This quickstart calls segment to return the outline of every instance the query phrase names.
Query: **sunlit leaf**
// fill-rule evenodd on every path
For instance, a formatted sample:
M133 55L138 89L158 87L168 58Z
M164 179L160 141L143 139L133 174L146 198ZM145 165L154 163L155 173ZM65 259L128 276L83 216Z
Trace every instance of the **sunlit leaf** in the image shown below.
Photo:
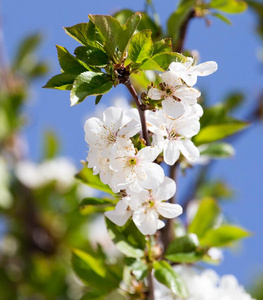
M154 270L154 275L157 280L161 283L168 287L173 293L183 299L187 297L188 296L188 292L186 287L182 279L181 278L166 261L162 260L160 261L155 261L153 265L155 272Z
M200 203L198 210L193 220L189 226L188 230L190 233L194 233L200 238L204 236L208 230L212 229L216 223L220 210L219 206L213 198L204 198Z
M74 270L81 280L89 286L100 291L104 291L107 292L116 289L119 285L120 279L117 275L113 273L107 265L98 258L96 258L87 253L83 251L78 249L74 249L72 255L72 265Z
M153 43L151 37L151 31L149 30L144 30L135 34L131 39L128 51L128 57L132 62L136 63L140 63L144 60L151 57L151 56L153 52Z
M211 229L200 239L200 243L207 246L214 247L222 247L230 245L234 242L251 235L251 233L240 227L234 225L230 225L226 224L219 227L220 228Z
M204 155L209 157L212 158L226 158L231 157L235 154L235 150L234 149L230 144L220 142L222 143L215 143L204 145L202 145L202 150L200 151L200 155Z
M213 16L224 22L229 25L233 24L232 23L230 19L229 19L225 16L219 13L212 13Z
M60 147L57 136L54 132L50 131L46 131L48 132L45 132L44 141L44 158L47 159L51 159L58 155Z
M57 52L60 65L63 71L70 74L75 74L77 75L90 69L82 62L77 59L77 58L70 54L66 48L57 45Z
M50 80L49 80L43 88L51 88L61 90L71 90L73 86L73 83L76 77L77 76L73 74L64 73L53 76Z
M196 144L200 144L212 142L225 138L234 134L244 129L248 126L248 123L240 121L236 121L235 123L219 124L211 125L204 128L200 130L199 134L193 139Z
M90 170L85 163L84 167L75 177L83 183L93 188L115 196L115 195L109 187L109 186L102 183L98 175L94 175L91 168Z
M194 234L191 234L184 236L174 239L169 245L167 249L164 257L173 262L188 263L192 263L201 260L204 254L204 250L198 249L199 243L197 236Z
M247 8L247 5L245 1L237 0L212 0L209 4L210 7L216 9L220 10L227 13L234 13L232 14L240 13L244 12Z
M128 257L139 258L144 256L145 238L145 236L141 234L132 221L127 222L124 226L120 227L116 225L106 218L106 223L109 234L112 240L118 249L120 251Z
M80 211L80 212L82 215L86 215L97 212L104 212L108 210L113 209L117 201L118 200L114 200L105 198L101 198L87 197L82 200L79 205Z
M95 95L95 96L103 94L109 92L113 85L113 84L110 77L103 73L99 73L88 71L77 76L73 84L73 88L72 88L70 97L71 105L72 106L77 104L81 102L88 96Z

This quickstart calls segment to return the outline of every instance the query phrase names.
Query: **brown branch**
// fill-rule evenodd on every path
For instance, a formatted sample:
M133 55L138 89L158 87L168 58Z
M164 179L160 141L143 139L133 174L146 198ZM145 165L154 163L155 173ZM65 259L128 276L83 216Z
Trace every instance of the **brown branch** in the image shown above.
M149 270L148 277L148 287L147 300L154 300L155 298L154 294L154 290L153 277L152 272L153 271Z
M163 253L165 252L167 248L170 243L174 238L174 231L173 227L174 219L168 219L166 224L164 228L162 229L161 230L161 239L163 247ZM176 178L176 173L177 163L175 163L175 164L171 166L169 172L169 176L170 178L175 180ZM176 201L176 199L175 194L173 197L169 199L170 204L171 203L175 203Z
M135 102L139 113L142 129L142 136L145 141L147 146L151 145L150 144L149 139L147 126L146 124L145 111L143 108L143 106L133 86L130 81L130 79L128 79L124 84L127 88L132 96Z
M175 46L174 47L174 51L177 52L181 53L183 50L185 39L189 23L191 19L195 17L195 11L193 8L189 13L182 25L180 29L179 30L179 37L177 42Z

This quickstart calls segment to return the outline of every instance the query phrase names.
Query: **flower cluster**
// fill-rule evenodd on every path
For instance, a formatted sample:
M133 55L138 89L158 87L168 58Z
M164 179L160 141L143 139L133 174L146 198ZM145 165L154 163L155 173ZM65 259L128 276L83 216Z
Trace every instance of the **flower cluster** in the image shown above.
M174 62L169 66L169 70L160 75L163 82L160 85L160 89L151 87L148 92L148 98L155 100L162 100L162 109L151 111L147 111L146 115L148 130L152 133L151 146L140 147L137 149L131 139L140 132L141 126L138 114L131 110L125 113L121 108L109 107L104 111L102 120L94 117L87 120L85 124L85 139L89 146L89 152L87 158L89 168L93 168L93 174L99 174L102 182L109 185L114 192L121 192L124 196L117 204L114 210L105 213L110 220L119 226L123 226L129 218L133 219L134 223L143 234L153 234L166 224L159 219L159 215L165 218L173 218L179 216L182 212L182 206L165 202L175 195L176 186L173 180L165 176L162 167L154 161L163 152L164 162L171 166L178 160L181 153L191 162L195 161L199 156L199 151L190 139L199 132L200 127L199 120L203 112L202 107L196 102L201 93L192 87L196 82L198 76L211 75L217 68L216 62L208 62L192 67L193 61L190 57L183 63Z
M188 291L189 295L186 300L252 300L251 296L247 293L242 286L238 283L236 278L232 275L225 275L220 278L214 270L208 269L205 270L200 273L193 266L187 266L182 265L174 267L174 270L181 276L185 283ZM167 288L163 285L156 281L155 282L155 299L158 300L164 299L169 300L179 300L182 299L176 296Z

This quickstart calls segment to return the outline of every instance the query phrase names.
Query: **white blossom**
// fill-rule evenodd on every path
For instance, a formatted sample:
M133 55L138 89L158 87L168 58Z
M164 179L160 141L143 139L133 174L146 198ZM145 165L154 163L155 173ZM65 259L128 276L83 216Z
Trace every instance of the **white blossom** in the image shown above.
M163 221L159 220L159 215L165 218L171 219L176 217L182 214L182 209L181 205L165 202L174 196L176 189L175 181L170 178L166 177L163 182L159 187L154 189L146 191L141 191L140 193L128 192L130 196L130 207L133 211L133 220L138 229L145 235L150 234L150 235L154 234L157 230L161 228L165 225Z
M181 153L185 156L188 161L192 162L196 160L199 156L199 150L193 143L190 139L192 137L198 133L200 129L199 117L190 110L186 114L179 118L174 120L167 117L161 110L154 114L148 115L149 130L154 133L153 138L154 145L158 147L160 152L163 151L164 161L169 165L173 165L178 159Z
M154 100L162 100L162 106L166 114L173 118L177 118L181 116L185 111L185 106L192 105L197 103L197 99L202 94L197 90L193 88L190 88L182 83L178 76L172 71L168 71L161 74L162 81L161 85L161 89L156 89L158 88L151 87L148 92L148 97Z
M132 191L139 192L144 189L151 189L155 188L163 182L164 178L164 172L162 168L157 164L153 162L157 157L159 153L157 147L151 147L149 146L142 149L136 153L135 148L124 149L117 151L114 158L110 162L110 168L114 171L111 182L112 186L114 186L116 191L120 191L121 189L125 189L129 187Z
M204 63L202 63L198 65L193 65L193 58L189 57L188 57L185 62L181 63L182 62L172 62L169 66L169 70L173 72L177 77L182 79L188 86L192 86L196 84L198 75L199 76L205 76L209 75L213 73L217 70L218 67L216 62L212 61L208 61Z
M174 269L182 278L187 288L189 295L185 300L252 300L252 298L244 289L238 282L236 278L232 275L225 275L220 278L216 273L216 272L210 269L206 269L200 273L193 266L187 266L182 265L174 267ZM181 298L173 294L168 288L156 281L155 282L155 300L182 300Z
M123 114L123 109L114 107L108 107L103 113L103 120L94 117L87 120L84 127L85 133L85 137L86 141L89 145L90 149L94 149L96 151L100 151L100 155L104 156L109 158L111 152L115 151L115 148L122 147L126 146L127 144L131 144L130 138L140 131L140 127L139 123L134 120L131 121L127 124L124 123Z

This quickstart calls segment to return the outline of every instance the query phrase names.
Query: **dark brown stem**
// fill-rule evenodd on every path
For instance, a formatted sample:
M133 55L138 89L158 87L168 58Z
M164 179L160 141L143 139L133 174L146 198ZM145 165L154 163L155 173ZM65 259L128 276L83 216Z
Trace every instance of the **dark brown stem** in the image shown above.
M174 48L174 51L177 52L181 53L183 50L185 39L189 23L191 19L195 17L195 11L193 8L189 13L182 25L179 31L179 37L177 42Z
M153 300L155 299L154 292L153 276L151 270L149 270L148 277L148 292L147 296L148 294L147 300Z
M142 129L142 136L145 141L147 146L149 146L150 145L148 133L146 122L145 113L145 109L144 111L143 106L134 88L129 79L123 84L127 87L135 102L139 113Z
M161 239L163 247L163 253L165 252L167 248L170 243L174 238L174 234L173 225L174 220L172 219L168 219L166 225L162 230L161 228ZM170 167L169 176L170 178L175 180L176 178L176 172L177 164L174 164L174 165ZM173 197L169 199L170 204L171 203L175 203L176 201L175 194Z

